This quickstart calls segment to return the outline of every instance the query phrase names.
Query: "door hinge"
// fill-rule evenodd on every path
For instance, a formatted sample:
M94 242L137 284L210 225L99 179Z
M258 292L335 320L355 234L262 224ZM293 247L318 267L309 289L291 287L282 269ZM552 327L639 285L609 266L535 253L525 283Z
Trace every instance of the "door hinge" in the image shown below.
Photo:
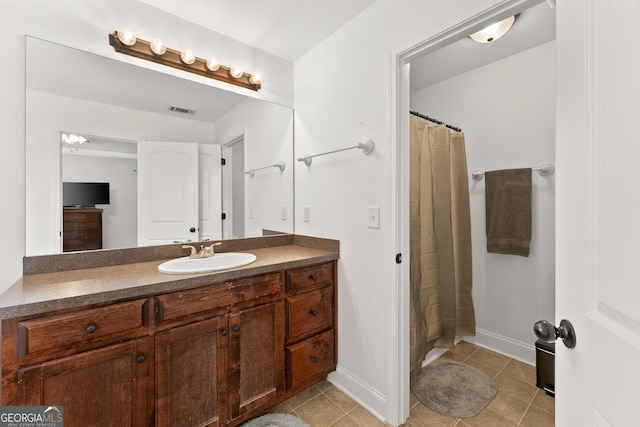
M222 213L221 215L221 219L224 220L226 220L226 213Z
M225 158L221 158L221 165L224 166L226 165L226 160Z

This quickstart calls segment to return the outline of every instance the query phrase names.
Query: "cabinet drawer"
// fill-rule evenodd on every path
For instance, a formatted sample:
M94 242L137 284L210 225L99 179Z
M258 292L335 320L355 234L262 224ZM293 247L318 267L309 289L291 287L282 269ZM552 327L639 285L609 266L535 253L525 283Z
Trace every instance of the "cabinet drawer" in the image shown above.
M19 344L19 358L28 354L56 348L73 346L81 349L84 342L106 339L114 335L128 336L128 332L133 336L134 332L146 329L146 298L132 301L117 303L107 306L87 309L64 314L50 316L18 322Z
M162 295L156 297L156 325L164 321L223 307L279 293L281 286L281 278L280 273L273 273L264 275L217 284L205 287Z
M292 345L286 347L287 359L287 388L300 387L319 379L322 376L335 369L334 340L334 330L328 330L328 331Z
M302 336L316 330L331 327L333 320L333 286L329 286L324 288L290 296L286 298L287 327L287 340L297 337Z
M295 291L320 287L334 283L334 263L328 263L286 271L286 281L287 291Z

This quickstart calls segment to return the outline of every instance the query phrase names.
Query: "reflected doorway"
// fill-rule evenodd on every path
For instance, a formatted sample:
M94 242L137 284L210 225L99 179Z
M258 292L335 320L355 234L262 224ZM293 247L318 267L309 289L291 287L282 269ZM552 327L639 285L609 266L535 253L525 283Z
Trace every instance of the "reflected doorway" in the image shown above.
M241 135L222 145L223 171L222 175L223 225L223 239L237 238L241 238L245 237L245 190L244 165L245 161L244 148L244 135Z

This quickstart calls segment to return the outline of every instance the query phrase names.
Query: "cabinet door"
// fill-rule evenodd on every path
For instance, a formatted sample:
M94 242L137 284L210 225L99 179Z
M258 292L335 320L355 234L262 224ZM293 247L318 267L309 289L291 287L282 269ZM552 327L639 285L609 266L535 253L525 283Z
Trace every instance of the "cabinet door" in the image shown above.
M228 362L227 356L228 340L227 317L219 317L173 329L156 335L156 387L157 393L156 426L186 427L199 426L218 426L222 424L220 420L227 420L225 378Z
M151 402L153 394L152 380L153 354L150 338L143 338L47 362L34 366L21 369L19 375L23 399L22 405L53 406L64 406L65 426L140 426L149 425Z
M283 391L284 379L284 359L283 355L284 335L284 320L283 303L280 301L263 305L231 314L229 318L230 332L229 363L230 369L229 400L230 419L234 419L264 405L274 402L277 396Z

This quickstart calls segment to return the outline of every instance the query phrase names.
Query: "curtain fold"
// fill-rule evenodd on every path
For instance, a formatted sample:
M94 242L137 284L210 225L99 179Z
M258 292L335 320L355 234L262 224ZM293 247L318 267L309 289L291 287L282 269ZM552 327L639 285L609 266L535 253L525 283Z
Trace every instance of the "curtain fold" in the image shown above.
M469 197L464 133L452 133L443 125L429 127L425 122L414 116L410 116L410 361L412 380L419 372L426 353L434 347L453 348L455 336L475 336L475 319L471 294L472 279L471 270L471 239Z

